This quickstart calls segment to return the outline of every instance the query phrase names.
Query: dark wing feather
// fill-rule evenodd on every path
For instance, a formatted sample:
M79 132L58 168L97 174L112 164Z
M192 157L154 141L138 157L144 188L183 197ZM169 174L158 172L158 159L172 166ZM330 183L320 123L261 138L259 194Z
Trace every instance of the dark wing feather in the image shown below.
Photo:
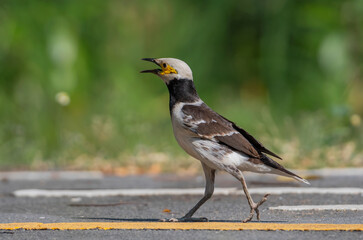
M282 158L268 149L263 146L262 144L246 131L244 129L240 128L233 123L234 128L238 131L249 141L250 141L257 150L257 151L265 153L275 157L281 160L282 160Z
M192 105L183 105L182 111L185 115L184 123L186 127L192 131L200 137L211 140L217 141L232 148L245 154L250 157L255 158L260 158L260 154L248 140L238 131L233 127L233 123L227 120L216 113L205 104L204 103L200 106Z
M234 129L235 129L243 135L255 148L258 152L262 152L270 155L282 160L282 158L268 149L263 146L262 144L246 131L243 129L239 127L233 122L227 119L220 115L222 118L231 123Z
M238 151L242 152L250 157L256 158L260 158L260 155L253 146L249 143L247 139L243 137L244 136L239 133L234 133L233 135L227 136L215 136L215 139L219 142L228 146Z

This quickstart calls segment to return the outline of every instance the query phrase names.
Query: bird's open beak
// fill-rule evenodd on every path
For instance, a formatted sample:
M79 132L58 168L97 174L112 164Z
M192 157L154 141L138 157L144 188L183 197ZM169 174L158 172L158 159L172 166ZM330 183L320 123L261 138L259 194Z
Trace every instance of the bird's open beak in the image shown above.
M158 74L163 71L161 70L163 69L154 69L150 70L144 70L139 73L151 73ZM154 58L144 58L141 60L149 61L154 63L158 65L159 67L159 65L155 60Z

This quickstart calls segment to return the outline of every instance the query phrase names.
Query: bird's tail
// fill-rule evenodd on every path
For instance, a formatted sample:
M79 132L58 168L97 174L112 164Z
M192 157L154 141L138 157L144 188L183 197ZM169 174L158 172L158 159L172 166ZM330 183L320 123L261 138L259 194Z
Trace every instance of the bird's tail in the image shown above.
M262 160L264 164L270 167L279 171L279 175L285 176L293 178L298 181L309 185L311 184L305 179L286 169L281 165L270 158L264 154L262 155L261 162Z

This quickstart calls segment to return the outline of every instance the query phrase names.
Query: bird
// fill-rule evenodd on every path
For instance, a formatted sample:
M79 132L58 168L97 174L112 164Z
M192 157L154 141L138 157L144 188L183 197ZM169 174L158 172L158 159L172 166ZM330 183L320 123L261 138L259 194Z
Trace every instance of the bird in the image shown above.
M267 199L268 193L257 203L253 200L248 190L245 178L243 174L246 171L265 174L266 173L280 175L292 178L306 184L310 184L307 180L286 169L270 157L271 156L282 160L279 156L265 147L248 132L234 123L211 109L199 96L195 87L191 68L184 61L174 58L143 58L142 60L151 62L159 66L159 68L141 71L141 73L151 73L156 75L161 78L168 88L169 94L169 107L173 131L176 140L184 151L201 162L206 181L204 196L200 200L185 216L178 218L164 219L164 221L177 221L181 222L208 221L206 218L192 218L195 212L213 195L215 178L216 171L224 171L230 174L241 183L250 208L250 213L242 222L246 223L252 220L255 213L258 221L260 218L259 208Z

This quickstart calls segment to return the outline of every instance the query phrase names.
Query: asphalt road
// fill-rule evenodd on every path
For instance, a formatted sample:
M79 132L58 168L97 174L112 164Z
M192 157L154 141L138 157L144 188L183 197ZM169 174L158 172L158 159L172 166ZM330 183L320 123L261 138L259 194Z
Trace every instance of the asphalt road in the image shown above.
M44 189L53 190L72 189L76 190L109 189L117 189L197 188L204 187L204 179L200 177L183 177L171 175L151 176L107 177L84 179L65 179L59 178L12 180L3 177L0 186L0 223L27 222L57 223L62 222L109 222L132 221L157 221L162 218L181 217L199 200L200 196L190 195L174 196L170 195L162 196L119 196L86 198L88 197L14 197L13 192L20 189ZM0 230L0 239L139 239L188 239L192 238L215 239L243 237L250 239L308 239L332 238L337 239L363 239L363 232L325 231L249 231L177 230L69 230L65 231L43 230ZM363 211L337 210L317 211L313 210L303 211L292 211L270 210L269 207L296 205L306 205L363 204L363 194L283 194L270 196L267 202L260 207L261 215L261 221L267 223L318 223L363 224ZM249 208L244 195L219 195L214 197L204 205L194 216L199 217L207 217L210 221L231 222L239 222L249 214ZM328 188L343 188L348 187L363 188L363 174L350 174L348 170L345 174L309 174L311 187ZM248 184L250 188L269 187L273 188L282 187L290 187L299 188L307 186L294 182L287 182L272 176L248 175ZM217 175L216 187L241 187L230 175ZM263 196L255 193L253 197L256 201Z

